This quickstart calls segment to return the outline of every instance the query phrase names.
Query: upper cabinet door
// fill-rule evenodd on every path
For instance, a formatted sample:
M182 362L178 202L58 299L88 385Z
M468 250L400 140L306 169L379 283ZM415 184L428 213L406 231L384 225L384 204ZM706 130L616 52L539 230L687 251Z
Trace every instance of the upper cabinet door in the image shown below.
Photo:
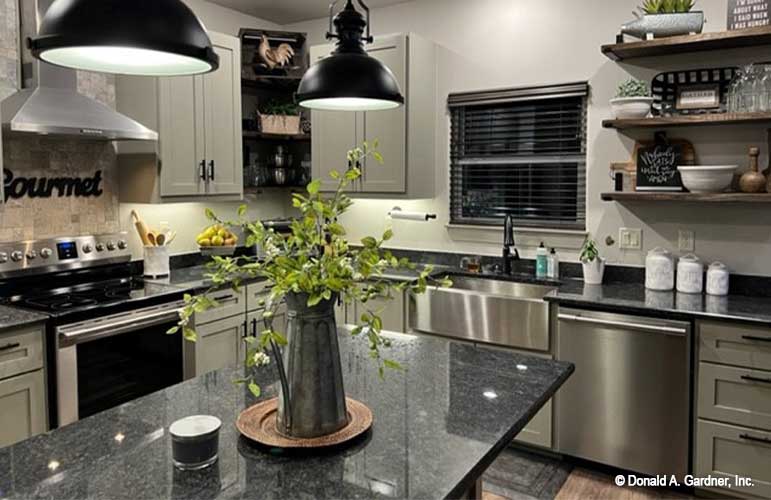
M406 193L407 153L407 109L409 101L405 105L393 110L363 113L363 140L371 144L376 140L380 143L378 148L384 159L384 164L380 164L372 158L367 159L364 166L361 185L363 192L376 193ZM390 68L396 78L406 98L408 94L407 77L406 37L401 35L376 39L375 43L367 47L367 52Z
M204 194L206 183L202 175L205 155L204 146L203 105L202 80L198 77L197 76L159 78L159 123L161 172L160 195L164 197L181 196L191 196Z
M243 170L241 108L241 67L240 42L238 38L214 33L210 33L214 49L220 58L220 65L217 71L202 76L203 88L205 135L205 153L208 181L208 195L241 195L243 191Z
M333 169L343 174L347 169L347 152L355 147L357 143L357 116L361 117L361 113L347 112L311 111L312 127L312 177L321 181L323 191L331 191L336 190L338 182L330 178L329 174ZM314 63L328 56L333 49L334 45L324 45L311 47L311 61ZM358 183L350 190L355 190Z

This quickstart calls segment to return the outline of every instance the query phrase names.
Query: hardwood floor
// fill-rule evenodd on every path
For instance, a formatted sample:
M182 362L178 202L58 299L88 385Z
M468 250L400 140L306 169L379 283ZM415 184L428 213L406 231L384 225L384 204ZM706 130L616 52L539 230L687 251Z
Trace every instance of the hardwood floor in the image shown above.
M570 475L556 496L555 500L655 500L672 499L685 500L695 498L678 492L656 489L619 487L614 484L614 476L579 468L572 471ZM488 491L484 491L482 500L510 500L503 496L498 495Z

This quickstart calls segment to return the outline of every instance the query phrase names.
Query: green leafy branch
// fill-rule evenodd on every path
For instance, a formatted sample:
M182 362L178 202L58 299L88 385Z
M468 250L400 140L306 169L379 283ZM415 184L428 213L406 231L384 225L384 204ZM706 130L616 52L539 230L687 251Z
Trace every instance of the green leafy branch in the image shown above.
M251 368L268 363L266 351L274 345L286 345L286 336L275 328L273 319L287 294L307 294L307 306L312 307L324 301L338 300L346 304L358 303L363 311L351 335L367 339L371 359L376 363L379 375L384 376L385 369L401 369L400 364L383 356L383 349L391 346L390 340L382 335L383 327L381 312L370 307L375 299L392 299L394 292L424 293L429 286L452 286L448 278L432 279L433 267L425 267L414 282L391 282L382 278L385 271L392 269L416 269L416 265L404 258L398 258L382 246L394 236L390 227L378 238L370 236L363 238L357 246L350 245L346 237L347 231L338 220L354 203L346 193L348 187L362 176L361 165L369 159L382 164L383 158L377 149L379 144L375 141L371 144L365 143L347 153L347 169L343 172L333 170L329 176L338 183L331 196L322 194L320 179L307 184L306 192L292 194L292 203L301 215L291 223L289 235L278 234L273 228L267 228L259 221L246 220L246 205L239 207L237 221L222 220L210 209L205 210L207 218L226 227L240 227L246 235L246 246L261 245L265 257L261 260L248 256L230 257L214 257L208 265L212 287L204 294L186 297L179 323L170 333L182 330L185 338L194 342L196 337L193 321L195 315L218 305L210 296L215 291L229 286L237 291L245 279L265 278L271 286L263 317L264 328L255 336L246 337L246 367ZM250 374L237 382L245 383L255 395L259 397L260 389Z

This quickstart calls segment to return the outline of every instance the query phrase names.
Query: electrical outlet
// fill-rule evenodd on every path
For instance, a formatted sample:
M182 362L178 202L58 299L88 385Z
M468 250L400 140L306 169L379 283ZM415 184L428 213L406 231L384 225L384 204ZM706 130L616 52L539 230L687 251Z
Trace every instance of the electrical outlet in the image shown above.
M695 251L695 236L693 231L689 230L680 230L678 234L678 247L681 252L691 252Z
M642 250L642 230L638 228L619 228L619 248L622 250Z

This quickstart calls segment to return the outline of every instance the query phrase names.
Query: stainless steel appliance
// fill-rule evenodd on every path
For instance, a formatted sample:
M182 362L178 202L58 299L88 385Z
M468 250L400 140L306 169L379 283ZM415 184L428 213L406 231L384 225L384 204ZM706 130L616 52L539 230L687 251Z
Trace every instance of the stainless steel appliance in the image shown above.
M178 335L165 335L166 331L176 323L184 291L167 285L147 282L132 273L131 256L124 233L98 236L86 236L0 244L0 301L5 304L46 313L49 317L46 328L47 369L49 398L49 419L52 426L63 425L180 382L191 376L185 362L192 354L192 347Z
M410 328L416 331L436 334L451 337L512 347L545 351L549 349L549 306L542 298L555 288L545 286L458 275L452 275L453 288L429 288L425 294L410 297L409 320Z
M690 370L690 353L691 331L690 323L598 312L560 308L557 316L556 359L575 363L576 371L556 395L556 448L561 453L649 475L675 474L681 477L689 472Z
M2 101L3 126L11 133L28 133L80 137L105 140L157 140L159 134L106 105L77 92L77 71L42 62L32 56L26 41L28 37L36 35L39 23L54 0L24 0L17 3L20 21L19 32L19 51L22 61L21 90Z

